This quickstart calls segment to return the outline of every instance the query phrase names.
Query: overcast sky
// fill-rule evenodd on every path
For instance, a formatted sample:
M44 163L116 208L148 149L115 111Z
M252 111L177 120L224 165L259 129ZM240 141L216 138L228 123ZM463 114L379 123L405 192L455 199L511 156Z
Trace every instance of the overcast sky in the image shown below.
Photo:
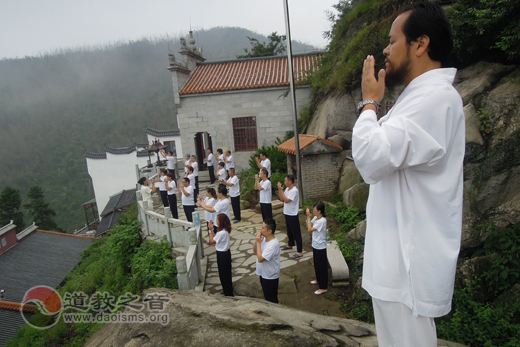
M103 45L120 41L135 40L143 37L174 36L187 34L191 24L192 30L207 29L218 26L233 26L242 27L266 35L274 31L285 34L285 25L283 0L0 0L0 58L12 58L51 53L56 49ZM326 13L339 0L288 0L289 6L292 39L324 48L327 43L321 34L330 28Z

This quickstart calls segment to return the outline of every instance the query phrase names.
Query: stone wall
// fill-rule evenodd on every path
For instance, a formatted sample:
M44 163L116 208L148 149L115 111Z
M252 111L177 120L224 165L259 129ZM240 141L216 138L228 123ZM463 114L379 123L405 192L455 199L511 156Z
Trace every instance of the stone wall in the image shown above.
M274 145L276 138L283 138L286 132L294 129L294 120L290 98L285 98L281 95L288 89L284 88L257 89L244 91L234 91L181 96L181 106L178 110L178 124L181 134L182 149L186 153L195 153L194 135L198 132L208 132L212 138L214 151L218 148L225 148L230 149L234 158L235 166L238 172L249 167L249 157L255 152L251 151L240 151L235 153L233 134L232 118L256 116L258 147ZM302 104L308 102L310 90L306 88L297 88L296 92L297 108L299 109Z

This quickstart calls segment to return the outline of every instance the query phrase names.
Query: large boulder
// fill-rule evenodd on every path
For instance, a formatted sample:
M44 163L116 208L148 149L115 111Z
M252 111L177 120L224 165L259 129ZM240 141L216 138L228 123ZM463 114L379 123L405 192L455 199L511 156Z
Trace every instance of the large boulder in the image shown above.
M366 212L366 205L368 198L370 185L363 182L356 184L344 192L343 197L343 201L346 206L357 208L359 212Z
M343 192L346 190L363 181L362 177L355 165L354 161L348 158L351 157L351 151L350 153L344 162L341 173L339 183L339 192Z
M344 346L377 347L376 328L370 324L347 319L315 314L268 302L261 299L242 297L225 297L218 294L212 296L206 292L159 289L147 289L143 295L158 294L163 300L164 305L159 313L167 315L169 321L166 325L155 321L139 323L108 323L95 333L85 345L87 347L108 347L159 346L184 347L217 346L235 347L252 346L283 347ZM455 347L459 344L438 340L438 346ZM150 318L149 304L139 314ZM131 309L127 308L123 313L130 313Z

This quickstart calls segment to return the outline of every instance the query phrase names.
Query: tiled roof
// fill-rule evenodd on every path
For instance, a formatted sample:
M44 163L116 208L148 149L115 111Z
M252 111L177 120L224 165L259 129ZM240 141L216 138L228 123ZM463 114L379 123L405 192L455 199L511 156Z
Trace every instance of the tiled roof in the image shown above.
M311 144L316 141L322 141L328 144L336 147L342 151L342 147L330 141L324 139L318 136L301 134L299 136L299 143L300 151ZM281 144L277 147L279 151L287 153L294 155L296 154L295 148L295 139L294 137Z
M159 137L176 136L180 136L180 130L166 130L162 131L154 129L147 127L146 132L146 133L151 135L154 136Z
M182 95L221 91L287 86L289 85L288 60L287 56L275 56L273 57L266 57L246 59L241 59L223 62L203 63L199 63L190 77L179 93ZM319 54L313 54L309 55L297 55L293 56L293 66L295 82L301 81L307 76L307 72L315 68Z
M0 346L4 345L5 341L15 336L17 329L25 324L19 310L11 310L21 302L27 290L38 285L45 285L55 289L73 269L80 259L82 250L90 245L91 240L74 237L63 237L67 234L53 233L33 232L17 243L17 245L4 252L0 258L0 269L1 289L5 290L3 302L0 303L0 320L1 324L0 335ZM23 313L26 318L30 318L31 313Z
M133 204L137 201L136 196L136 189L131 189L129 190L124 190L119 193L115 195L110 197L109 201L101 214L102 218L96 230L95 237L103 234L110 229L116 224L119 217L129 206Z
M23 305L20 303L11 302L5 301L0 301L0 309L10 310L19 312L21 308L24 312L35 313L37 307L35 305L27 304Z
M106 153L98 153L86 152L85 155L86 158L93 159L107 159L107 157Z
M104 149L107 153L116 154L114 155L123 154L129 154L137 150L135 146L121 147L117 148L113 148L106 146L105 145Z
M149 156L149 152L147 151L138 151L137 153L137 157L147 157Z

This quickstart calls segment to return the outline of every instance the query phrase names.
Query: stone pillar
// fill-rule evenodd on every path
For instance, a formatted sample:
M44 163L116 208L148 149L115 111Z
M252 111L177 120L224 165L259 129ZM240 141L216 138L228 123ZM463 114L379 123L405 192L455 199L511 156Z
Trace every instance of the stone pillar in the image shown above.
M189 290L190 288L189 281L189 277L187 271L187 266L186 259L184 256L180 256L176 258L177 276L178 286L179 284L179 290Z

